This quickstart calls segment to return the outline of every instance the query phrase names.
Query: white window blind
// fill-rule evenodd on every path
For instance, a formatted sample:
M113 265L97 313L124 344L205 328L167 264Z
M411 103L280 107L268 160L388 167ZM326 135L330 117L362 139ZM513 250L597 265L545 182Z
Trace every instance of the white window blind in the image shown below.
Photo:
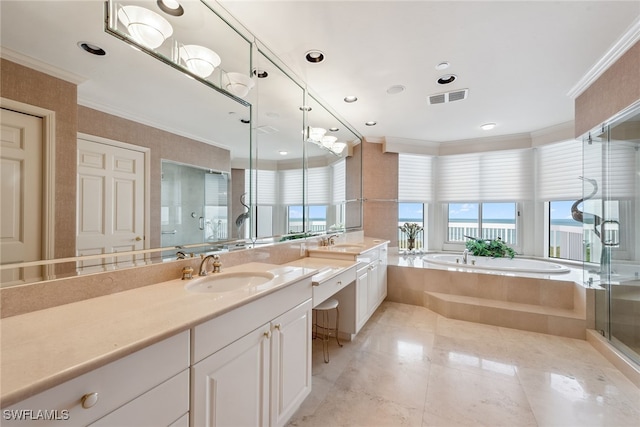
M636 176L636 163L639 156L635 145L618 141L612 141L608 146L604 156L606 176L605 175L606 197L616 199L633 198L636 193L636 185L637 181Z
M437 185L438 199L444 202L483 201L494 202L505 201L528 200L533 199L533 177L532 154L530 148L520 150L508 150L491 152L444 156L439 157L437 163Z
M331 199L329 194L330 190L329 182L329 167L307 168L307 204L324 205L328 205Z
M432 183L433 157L429 156L408 154L400 153L398 157L398 200L402 202L427 202L433 199Z
M331 165L332 183L332 193L331 198L333 204L338 204L342 203L346 201L346 161L343 159Z
M583 181L578 178L583 175L582 166L582 143L575 140L541 146L536 148L537 164L537 198L544 201L563 200L570 200L582 197L582 191Z
M289 206L302 205L303 203L303 169L289 169L279 171L280 179L280 193L282 196L282 203Z
M273 205L277 204L276 196L277 182L277 172L270 170L245 170L245 192L249 193L249 187L251 181L252 190L251 192L252 198L252 203L260 205ZM250 172L253 179L250 181Z

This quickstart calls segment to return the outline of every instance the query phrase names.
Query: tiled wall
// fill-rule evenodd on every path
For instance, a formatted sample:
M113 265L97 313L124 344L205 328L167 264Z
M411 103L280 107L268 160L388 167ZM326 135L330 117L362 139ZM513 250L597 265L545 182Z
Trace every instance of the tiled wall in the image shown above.
M366 236L373 236L390 241L390 246L397 246L398 205L396 201L398 196L398 153L383 153L383 144L364 142L362 159L363 169L363 196L364 200L363 227Z

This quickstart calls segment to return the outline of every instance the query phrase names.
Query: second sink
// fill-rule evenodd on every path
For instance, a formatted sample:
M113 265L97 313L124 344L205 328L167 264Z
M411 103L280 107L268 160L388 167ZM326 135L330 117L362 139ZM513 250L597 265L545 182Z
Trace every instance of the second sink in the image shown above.
M205 293L223 293L261 285L270 281L276 276L272 273L268 272L232 272L228 273L217 273L204 277L196 279L185 285L185 289L192 292Z

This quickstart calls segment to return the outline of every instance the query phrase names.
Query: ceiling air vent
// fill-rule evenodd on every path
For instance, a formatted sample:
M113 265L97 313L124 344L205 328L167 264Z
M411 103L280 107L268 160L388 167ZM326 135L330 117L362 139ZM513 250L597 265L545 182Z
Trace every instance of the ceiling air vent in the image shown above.
M428 101L429 105L440 104L461 100L466 99L468 95L468 89L463 89L439 94L429 96Z
M264 125L265 126L260 126L256 128L256 130L258 133L265 134L271 134L277 132L278 132L278 130L272 126Z

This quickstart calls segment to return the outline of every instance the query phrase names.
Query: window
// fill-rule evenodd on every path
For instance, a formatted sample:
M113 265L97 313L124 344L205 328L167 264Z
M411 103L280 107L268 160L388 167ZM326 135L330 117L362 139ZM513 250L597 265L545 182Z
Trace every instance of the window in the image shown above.
M447 240L450 242L465 242L468 238L497 239L499 238L508 244L513 245L517 243L516 225L517 211L517 206L515 202L506 202L492 203L486 202L484 203L450 203L448 206L448 221Z
M424 209L425 205L421 203L402 203L398 203L398 226L401 226L406 223L416 223L424 228L425 226L425 218ZM416 239L416 249L421 249L425 248L425 235L424 231L418 235ZM399 249L406 249L406 244L400 231L398 231L399 235Z
M574 201L551 201L549 204L549 257L554 258L559 258L583 261L583 249L585 251L584 256L584 260L589 261L591 257L590 250L590 245L583 246L583 225L579 222L573 219L571 213L571 207ZM580 205L579 209L584 209Z
M324 205L320 206L307 206L306 208L300 205L287 206L287 233L300 233L304 231L310 232L325 231L327 228L327 216L328 206ZM307 227L303 227L303 223L305 216L307 219Z

